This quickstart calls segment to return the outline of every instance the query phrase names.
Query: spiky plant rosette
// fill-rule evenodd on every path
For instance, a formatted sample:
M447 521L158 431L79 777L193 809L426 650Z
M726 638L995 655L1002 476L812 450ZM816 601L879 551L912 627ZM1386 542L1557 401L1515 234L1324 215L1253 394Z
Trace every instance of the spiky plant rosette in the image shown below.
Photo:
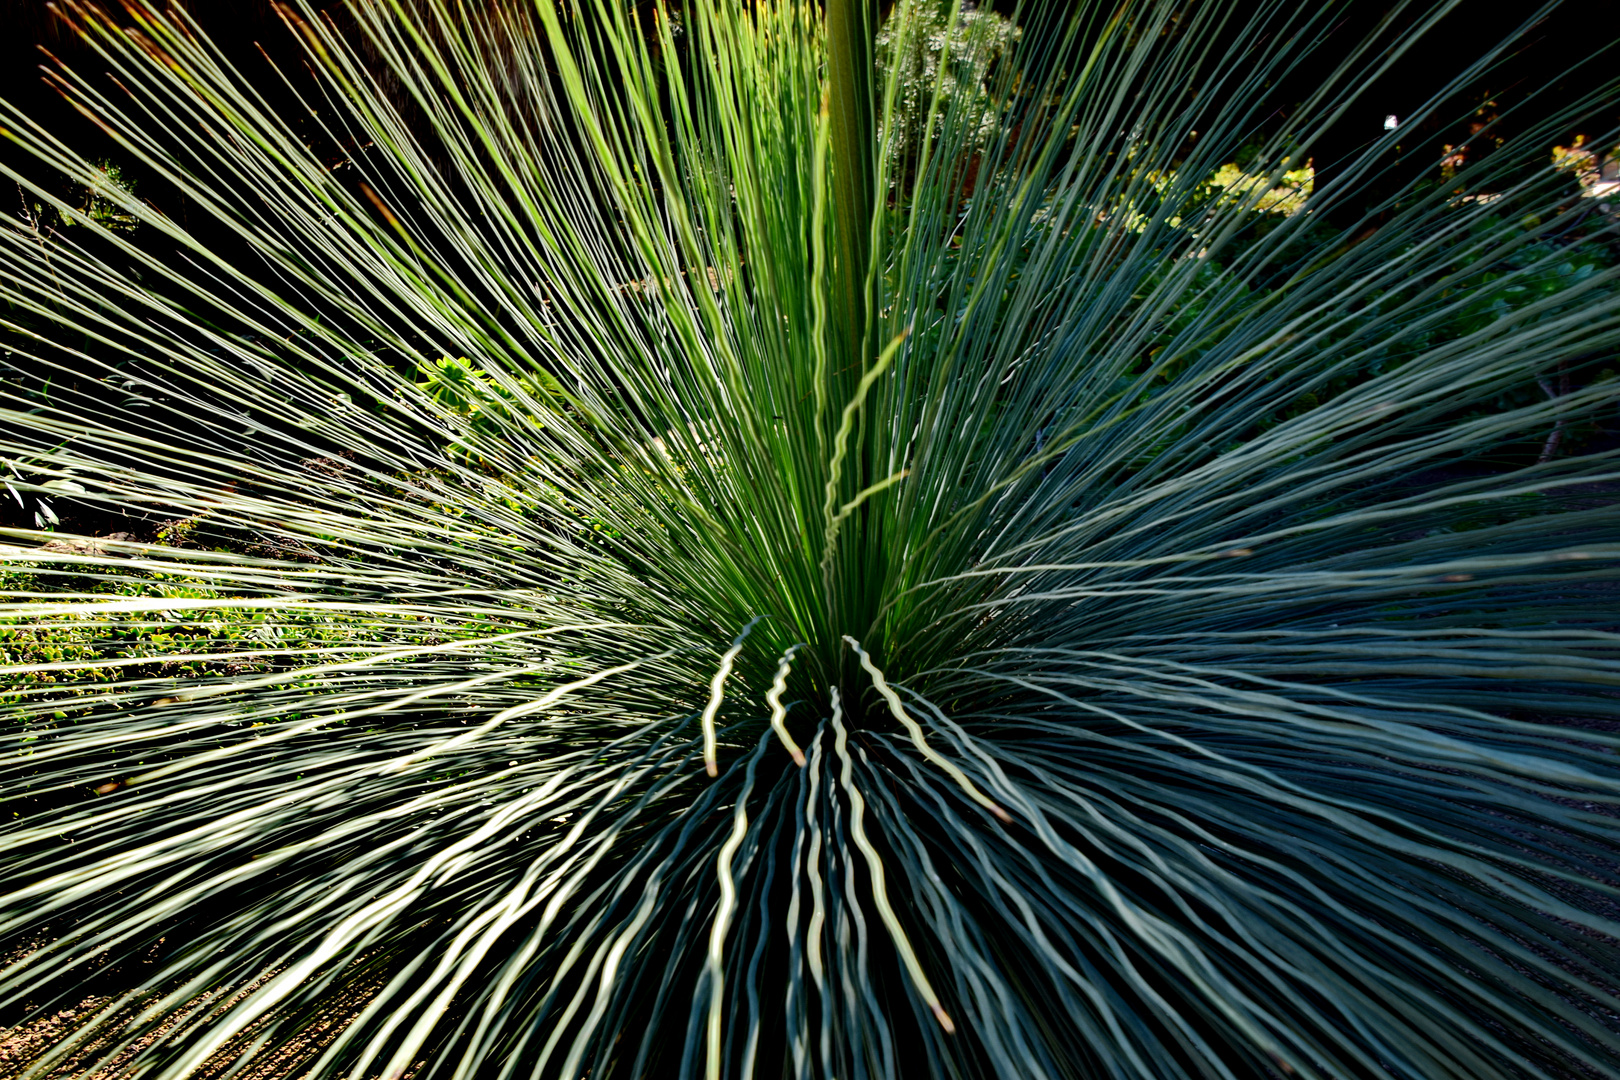
M1316 136L1414 39L1334 43L1331 11L1288 5L1080 5L1060 18L963 19L999 57L904 88L905 64L876 65L863 5L690 5L355 3L348 34L301 1L282 11L314 78L284 84L350 160L334 170L186 16L130 0L119 20L72 2L76 29L120 91L63 66L59 88L214 230L210 244L122 189L104 191L142 231L115 233L58 198L59 236L8 227L0 244L14 349L87 379L143 364L134 398L9 399L5 453L33 463L15 493L69 490L81 503L184 516L213 534L280 542L38 547L47 535L12 529L7 625L99 631L100 658L34 666L5 717L4 1000L42 1016L94 990L98 964L160 953L32 1065L34 1075L116 1061L144 1076L512 1076L1503 1077L1617 1076L1616 577L1615 451L1592 441L1535 449L1616 405L1616 386L1593 372L1620 340L1620 271L1587 263L1551 292L1530 287L1569 263L1567 193L1539 154L1540 127L1329 236L1319 224L1362 192L1400 132L1389 132L1284 216L1258 212ZM184 655L201 673L183 680L122 649L116 628L247 618L256 636ZM1267 83L1311 71L1312 92L1250 155L1248 185L1208 183L1264 120ZM94 185L96 167L18 106L4 107L5 133L49 168ZM883 33L899 56L922 17L902 2ZM26 169L4 169L41 200L53 190ZM378 60L413 104L385 92Z

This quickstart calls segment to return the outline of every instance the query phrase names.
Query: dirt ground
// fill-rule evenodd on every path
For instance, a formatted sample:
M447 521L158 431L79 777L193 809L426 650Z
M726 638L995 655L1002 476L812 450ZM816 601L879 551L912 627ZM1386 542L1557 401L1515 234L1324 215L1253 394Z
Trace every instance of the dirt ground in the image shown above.
M249 1049L258 1029L253 1027L213 1056L194 1076L200 1079L222 1075L246 1052L251 1055L246 1067L233 1075L233 1080L304 1080L317 1057L359 1014L379 987L370 985L346 990L330 998L327 1016L280 1046L255 1052ZM23 1077L43 1057L97 1017L114 999L110 996L86 996L73 1005L0 1031L0 1080ZM112 1041L108 1038L97 1039L45 1072L32 1074L29 1080L123 1080L134 1075L132 1068L138 1055L176 1025L172 1019L118 1054L111 1062L94 1068ZM269 972L258 981L233 994L217 991L203 994L176 1013L219 1002L216 1012L222 1012L240 1001L275 972ZM376 1077L372 1080L410 1080L421 1070L420 1062L403 1076ZM8 959L13 962L21 957L15 954Z

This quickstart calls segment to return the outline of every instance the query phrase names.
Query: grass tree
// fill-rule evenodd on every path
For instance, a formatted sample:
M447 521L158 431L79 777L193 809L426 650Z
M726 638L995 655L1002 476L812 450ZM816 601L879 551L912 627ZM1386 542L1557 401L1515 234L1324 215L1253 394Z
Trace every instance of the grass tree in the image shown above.
M8 398L4 453L30 463L14 490L185 515L191 541L71 548L11 529L8 628L79 633L89 652L10 665L5 729L0 999L42 1016L96 988L100 964L152 956L32 1067L87 1075L99 1061L163 1080L275 1066L282 1077L1414 1077L1617 1076L1617 687L1615 449L1575 434L1618 400L1599 370L1620 339L1612 218L1575 214L1534 129L1433 185L1361 211L1355 198L1401 135L1391 130L1286 216L1256 207L1411 38L1338 43L1331 8L1277 3L1081 4L994 21L895 4L883 46L908 57L907 34L992 26L999 57L902 86L923 64L877 64L865 3L503 4L357 2L356 31L416 104L409 124L348 38L301 0L282 9L314 76L283 85L352 157L332 170L184 15L129 0L119 20L69 2L74 24L118 89L63 69L57 82L150 186L182 192L212 241L115 185L95 188L136 234L57 199L74 229L0 232L12 349L88 379L138 360L145 380L134 397ZM43 201L49 171L96 184L96 164L9 104L0 124L35 163L4 171ZM180 636L193 678L155 667L129 627L249 626ZM1310 74L1309 93L1278 122L1266 86ZM225 541L252 533L296 541L296 560ZM1209 182L1243 145L1250 184Z

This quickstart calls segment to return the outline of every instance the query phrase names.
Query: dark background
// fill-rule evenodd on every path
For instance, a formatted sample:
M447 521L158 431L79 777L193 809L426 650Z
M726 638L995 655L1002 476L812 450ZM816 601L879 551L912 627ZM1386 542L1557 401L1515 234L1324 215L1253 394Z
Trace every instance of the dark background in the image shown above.
M1498 134L1510 137L1524 131L1620 74L1620 58L1612 46L1620 34L1620 0L1584 0L1565 3L1531 26L1499 68L1447 100L1440 113L1454 119L1413 125L1401 140L1402 155L1413 164L1399 179L1438 160L1445 144L1462 145L1472 124L1494 121ZM1332 175L1335 164L1382 134L1386 114L1407 119L1458 70L1531 19L1543 5L1522 0L1469 1L1450 14L1373 86L1317 144L1308 149L1323 180ZM73 113L40 79L41 46L78 70L95 72L101 62L62 28L43 0L0 0L0 95L88 148L105 142L84 119ZM298 53L268 0L185 0L184 6L237 67L273 96L278 88L256 43L286 70L296 74L302 66ZM1392 7L1383 0L1355 0L1339 5L1334 34L1347 45L1376 29ZM1547 151L1583 130L1590 135L1620 124L1620 105L1611 99L1607 112L1589 116L1545 139ZM183 201L146 183L139 192L176 218L188 218ZM1286 112L1304 88L1285 83L1275 87L1275 107ZM1417 18L1408 12L1387 29L1382 40L1391 43L1409 33ZM0 160L19 162L19 151L8 142L0 142ZM342 3L318 4L342 21ZM1309 78L1326 68L1312 61L1299 78ZM0 205L10 213L15 194L0 192ZM1609 56L1590 63L1591 54L1609 45ZM1061 19L1068 5L1056 4L1047 9ZM1011 7L1010 0L1000 0L994 7Z
M1332 177L1336 164L1382 134L1386 115L1400 117L1405 167L1395 170L1385 183L1367 190L1364 201L1390 194L1394 186L1433 171L1447 144L1460 147L1484 124L1500 138L1513 138L1543 125L1572 104L1595 93L1620 74L1620 1L1565 2L1524 30L1497 68L1446 98L1432 120L1410 125L1407 121L1460 70L1533 19L1545 5L1514 0L1485 3L1469 0L1448 15L1361 98L1317 145L1312 147L1319 183ZM1570 145L1579 133L1593 138L1620 125L1620 99L1606 94L1606 107L1555 128L1540 139L1544 161L1549 161L1554 145ZM1346 4L1341 31L1350 42L1375 30L1389 6L1383 2ZM1392 41L1415 20L1407 15L1382 40ZM1490 148L1489 138L1470 150L1473 157Z

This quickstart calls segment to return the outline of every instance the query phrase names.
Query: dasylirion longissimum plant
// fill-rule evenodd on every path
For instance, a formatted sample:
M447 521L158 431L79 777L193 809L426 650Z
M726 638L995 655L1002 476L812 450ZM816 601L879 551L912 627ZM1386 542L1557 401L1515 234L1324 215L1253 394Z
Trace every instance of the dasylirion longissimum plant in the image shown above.
M130 0L117 10L62 4L82 48L50 77L107 140L93 151L5 103L6 175L40 211L0 228L0 322L13 366L0 418L9 494L61 516L5 532L0 991L20 1029L90 999L26 1076L500 1077L1488 1078L1618 1076L1620 677L1615 348L1620 339L1616 219L1546 161L1554 120L1447 161L1445 175L1366 201L1412 117L1344 161L1308 163L1313 144L1454 3L1415 7L1401 32L1342 42L1336 5L1137 2L982 9L899 0L881 21L864 3L354 0L340 21L302 0L278 8L303 63L247 74L183 11ZM72 508L178 522L153 536L71 537ZM1559 114L1613 124L1614 85ZM1515 39L1457 66L1455 87L1492 68ZM1280 114L1272 87L1305 86Z

